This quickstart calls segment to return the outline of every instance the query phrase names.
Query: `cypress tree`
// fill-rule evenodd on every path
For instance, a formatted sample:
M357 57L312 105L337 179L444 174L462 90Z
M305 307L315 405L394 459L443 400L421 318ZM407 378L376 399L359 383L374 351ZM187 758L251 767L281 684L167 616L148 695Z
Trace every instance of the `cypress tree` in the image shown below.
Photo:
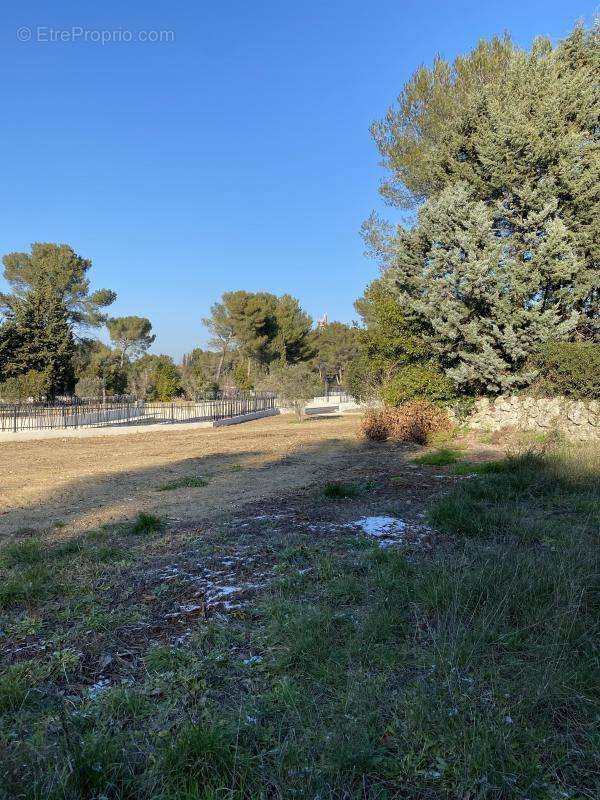
M72 391L74 384L73 358L75 351L75 344L69 321L67 308L56 291L45 281L39 281L22 300L14 303L12 314L8 324L12 331L13 343L4 371L7 377L15 377L32 371L42 374L46 396L51 399L60 393Z

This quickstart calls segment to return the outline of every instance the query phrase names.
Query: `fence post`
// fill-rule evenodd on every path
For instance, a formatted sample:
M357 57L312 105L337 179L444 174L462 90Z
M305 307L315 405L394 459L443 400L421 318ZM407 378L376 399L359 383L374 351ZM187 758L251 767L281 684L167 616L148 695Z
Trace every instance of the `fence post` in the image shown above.
M175 404L171 403L171 423L174 423L174 405Z
M15 432L16 434L17 428L17 407L15 404L13 415L13 432Z

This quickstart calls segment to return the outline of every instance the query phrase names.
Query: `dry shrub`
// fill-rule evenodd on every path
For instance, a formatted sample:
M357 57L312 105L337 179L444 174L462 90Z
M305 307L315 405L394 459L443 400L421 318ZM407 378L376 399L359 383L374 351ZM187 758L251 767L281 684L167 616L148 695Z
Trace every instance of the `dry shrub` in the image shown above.
M395 408L370 409L365 415L361 424L361 433L365 438L375 441L383 441L389 438L398 441L408 441L421 444L425 444L431 435L450 431L453 426L447 414L442 408L423 400L414 400L403 404Z
M372 441L384 441L388 439L390 435L390 422L388 417L388 413L391 409L384 408L380 409L371 408L366 411L361 421L360 428L360 432L362 436Z

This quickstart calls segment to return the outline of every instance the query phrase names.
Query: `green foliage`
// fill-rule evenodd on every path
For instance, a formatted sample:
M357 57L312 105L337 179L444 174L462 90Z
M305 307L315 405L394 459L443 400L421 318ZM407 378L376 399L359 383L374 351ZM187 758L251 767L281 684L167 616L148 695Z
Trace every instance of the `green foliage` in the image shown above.
M91 261L81 258L69 246L46 243L34 243L30 253L11 253L3 257L4 276L13 293L0 295L0 306L5 316L5 322L0 328L0 380L15 379L34 371L43 376L43 389L38 385L36 395L52 399L55 395L72 391L75 383L73 362L75 353L73 326L98 325L105 319L101 309L115 300L115 294L104 289L90 294L87 273L91 266Z
M0 334L0 373L3 377L17 379L29 374L30 378L25 383L34 383L38 398L42 395L51 399L56 395L72 390L74 382L73 357L75 349L74 339L69 322L68 310L60 295L45 278L40 277L37 283L22 295L12 296L6 310L7 319ZM35 377L30 373L38 373Z
M78 380L74 390L79 397L100 398L107 394L112 395L123 394L127 386L128 377L126 367L123 363L122 353L114 351L98 340L84 339L79 342L74 360L76 365Z
M600 475L597 456L588 456L580 447L540 455L529 453L502 461L472 466L468 471L480 475L476 480L461 482L453 492L435 503L430 514L430 521L441 530L470 537L491 536L508 536L531 542L562 542L583 532L597 532L600 524ZM557 508L561 509L560 514L554 513ZM536 502L532 508L532 497Z
M430 348L424 336L424 328L422 324L407 316L394 294L382 281L376 280L369 285L363 297L356 302L356 307L363 318L366 327L358 332L358 354L349 366L347 384L353 396L359 399L379 399L382 395L382 388L388 384L392 386L399 372L410 367L416 368L407 372L407 377L413 376L413 382L420 368L425 369L424 375L434 374L435 365ZM398 377L398 385L402 382Z
M254 387L254 382L249 372L249 368L250 366L248 362L240 360L236 362L232 372L233 379L238 389L242 391L251 391Z
M152 396L159 356L151 355L146 354L132 364L128 369L127 384L127 391L137 399L142 400L147 400Z
M421 321L427 339L444 370L463 392L499 392L528 385L533 377L527 359L546 341L596 336L600 309L597 265L600 254L600 217L597 212L600 181L596 122L600 111L600 86L594 78L600 64L600 37L596 28L588 32L579 27L554 48L548 40L537 39L529 53L517 49L508 39L485 42L451 65L438 58L431 69L422 67L405 87L398 104L372 131L392 177L383 190L392 202L420 205L417 223L411 230L400 226L395 234L375 221L366 226L373 253L383 261L385 282L407 314Z
M452 381L440 370L430 366L415 364L411 364L399 369L394 375L382 388L381 397L386 404L393 406L398 406L408 401L418 399L424 399L433 403L446 404L453 400L456 394Z
M504 472L510 470L510 462L502 460L495 460L493 461L486 461L480 462L464 461L453 464L452 473L459 475L487 474Z
M215 352L198 348L193 349L190 353L184 355L181 371L182 386L188 398L193 399L200 393L216 393L219 389L219 381L221 377L232 372L234 354L229 352L229 345L226 353Z
M284 405L293 408L298 418L302 419L304 409L308 401L314 397L321 389L321 383L318 375L305 362L292 365L273 367L268 375L260 384L262 389L275 392Z
M312 321L309 315L303 312L297 299L290 295L286 294L276 299L275 311L276 327L277 331L273 345L281 365L297 363L311 358L314 354L310 337Z
M7 379L0 384L0 398L9 401L17 402L31 398L36 401L40 401L44 399L47 393L47 378L46 373L32 370L23 374Z
M551 342L543 346L532 358L532 365L538 372L538 376L533 387L537 392L551 396L564 396L581 400L600 400L600 344L577 342Z
M462 453L456 449L448 448L440 448L440 449L430 452L413 459L413 463L421 465L434 466L444 466L452 464L455 464L460 461L462 457Z
M164 484L159 487L159 491L170 491L182 488L191 488L204 487L208 485L208 482L205 478L191 476L179 479L175 479Z
M293 364L310 358L313 354L310 338L311 318L301 310L297 300L288 294L279 297L266 292L252 293L244 291L224 292L222 302L212 305L210 318L204 321L213 336L210 343L220 354L215 380L219 380L225 366L227 355L233 350L237 351L238 361L246 361L250 373L253 365L263 369L274 361L284 364Z
M374 487L373 481L365 481L360 483L336 482L330 482L326 483L323 492L324 496L330 499L348 499L355 498Z
M155 515L142 512L137 517L130 527L131 532L135 534L146 534L160 531L163 527L163 524L160 518Z
M360 334L358 328L335 321L319 327L313 333L312 340L316 353L314 360L315 365L321 377L325 381L339 385L345 385L348 366L359 354L359 342Z
M153 343L156 337L151 334L152 326L147 318L135 316L108 319L106 323L110 337L112 341L121 355L121 364L123 365L126 358L137 358L143 355Z
M74 252L72 248L65 244L43 243L33 243L30 253L14 252L3 257L5 279L11 288L13 295L0 295L0 300L10 307L17 301L24 301L31 292L41 285L47 285L67 311L69 324L95 326L101 324L105 319L102 309L112 303L116 297L114 293L105 289L90 293L89 280L86 275L92 265L91 260L83 258Z
M168 356L162 355L155 357L154 362L155 367L152 380L151 399L163 402L169 401L180 395L182 391L181 378L180 374L172 359Z

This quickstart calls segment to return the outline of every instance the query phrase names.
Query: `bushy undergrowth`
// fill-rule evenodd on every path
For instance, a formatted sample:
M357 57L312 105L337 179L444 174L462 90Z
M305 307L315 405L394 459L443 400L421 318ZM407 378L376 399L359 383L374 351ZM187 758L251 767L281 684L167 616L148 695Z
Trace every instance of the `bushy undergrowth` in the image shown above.
M420 364L411 364L399 369L389 381L382 387L381 398L387 405L398 406L411 401L423 399L433 403L447 403L455 399L456 395L454 384L442 371L431 366Z
M446 412L441 408L429 402L420 400L414 400L403 404L396 408L387 407L376 409L369 409L365 414L361 423L361 433L364 437L373 441L383 441L387 439L425 444L430 436L450 431L452 424Z
M546 396L562 396L583 400L600 400L600 344L576 342L555 342L544 345L532 360L532 367L538 371L538 376L532 387L533 391Z

